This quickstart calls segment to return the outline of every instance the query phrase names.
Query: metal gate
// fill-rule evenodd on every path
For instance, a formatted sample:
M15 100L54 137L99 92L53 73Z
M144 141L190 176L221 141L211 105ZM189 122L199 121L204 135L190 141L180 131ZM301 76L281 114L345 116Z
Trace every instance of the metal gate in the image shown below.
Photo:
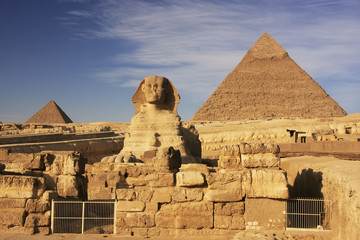
M114 201L52 201L51 216L51 227L52 233L76 233L80 234L89 233L112 234L115 233L115 209L116 205Z
M289 199L287 202L286 225L287 228L303 228L326 229L330 229L330 202L323 199L297 198L299 199Z

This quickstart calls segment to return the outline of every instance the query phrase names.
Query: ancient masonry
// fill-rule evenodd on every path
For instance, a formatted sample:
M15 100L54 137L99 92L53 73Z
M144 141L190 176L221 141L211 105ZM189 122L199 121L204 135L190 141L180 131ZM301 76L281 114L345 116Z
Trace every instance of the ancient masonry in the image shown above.
M72 123L72 121L66 114L54 101L51 101L48 103L28 120L27 119L26 123L42 123L44 124L49 123Z
M338 117L345 116L346 112L303 70L290 58L288 54L268 33L264 33L250 49L239 64L235 68L218 87L209 98L198 110L191 119L194 121L234 121L248 119L266 119L299 117L304 118L333 117Z

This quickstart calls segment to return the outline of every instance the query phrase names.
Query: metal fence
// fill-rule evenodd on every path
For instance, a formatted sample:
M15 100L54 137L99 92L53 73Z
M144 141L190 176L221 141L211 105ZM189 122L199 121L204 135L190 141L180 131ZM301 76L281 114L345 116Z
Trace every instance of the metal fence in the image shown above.
M286 224L286 228L303 228L307 229L311 228L316 229L330 229L330 202L323 199L298 198L300 199L291 199L287 201Z
M111 234L115 233L115 209L116 205L114 201L52 201L51 216L51 227L52 233L79 233L77 234L92 233Z

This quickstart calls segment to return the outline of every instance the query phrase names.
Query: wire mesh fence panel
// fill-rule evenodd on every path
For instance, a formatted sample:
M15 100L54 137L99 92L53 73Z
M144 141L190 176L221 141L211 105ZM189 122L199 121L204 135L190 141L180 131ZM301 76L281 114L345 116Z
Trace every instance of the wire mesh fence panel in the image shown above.
M330 209L330 202L323 199L312 199L305 198L301 199L291 199L287 201L287 207L286 222L287 228L304 228L325 229L330 229L329 221Z
M89 233L110 234L114 233L114 210L115 202L85 201L52 201L52 212L51 223L52 233Z

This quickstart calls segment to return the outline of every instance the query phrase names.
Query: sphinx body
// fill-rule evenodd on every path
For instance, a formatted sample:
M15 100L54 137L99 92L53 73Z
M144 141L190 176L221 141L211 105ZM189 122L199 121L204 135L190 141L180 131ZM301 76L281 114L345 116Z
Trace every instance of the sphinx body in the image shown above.
M189 149L187 149L182 131L180 119L177 113L177 107L180 97L177 91L171 82L167 78L158 76L151 76L143 79L136 91L132 99L135 109L135 114L131 121L130 130L125 137L124 146L118 156L109 159L116 163L141 161L145 163L152 160L154 157L158 156L162 150L172 147L180 152L183 163L198 162L192 155Z

